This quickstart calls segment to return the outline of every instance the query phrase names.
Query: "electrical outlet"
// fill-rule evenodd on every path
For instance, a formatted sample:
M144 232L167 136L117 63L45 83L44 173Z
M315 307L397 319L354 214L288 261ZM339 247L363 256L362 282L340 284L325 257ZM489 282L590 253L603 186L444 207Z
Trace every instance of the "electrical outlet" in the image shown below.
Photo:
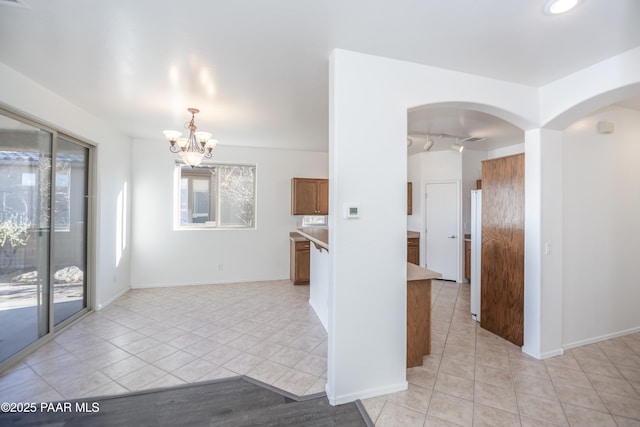
M224 267L225 266L221 263L218 264L218 269L219 271L223 271Z

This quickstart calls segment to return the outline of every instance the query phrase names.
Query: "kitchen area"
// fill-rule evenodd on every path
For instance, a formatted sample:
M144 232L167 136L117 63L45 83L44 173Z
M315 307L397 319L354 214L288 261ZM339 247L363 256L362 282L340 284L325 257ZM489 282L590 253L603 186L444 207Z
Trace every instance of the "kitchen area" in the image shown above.
M309 285L309 302L324 327L328 331L328 304L330 280L329 275L329 231L327 225L313 226L305 222L311 218L328 214L328 180L311 178L291 178L291 215L304 215L303 225L290 233L290 280L294 286ZM442 277L439 273L419 267L420 251L420 232L408 231L407 237L407 368L422 365L422 358L430 353L431 280ZM407 214L412 215L412 183L407 184ZM345 216L358 215L357 206L353 211L345 212Z

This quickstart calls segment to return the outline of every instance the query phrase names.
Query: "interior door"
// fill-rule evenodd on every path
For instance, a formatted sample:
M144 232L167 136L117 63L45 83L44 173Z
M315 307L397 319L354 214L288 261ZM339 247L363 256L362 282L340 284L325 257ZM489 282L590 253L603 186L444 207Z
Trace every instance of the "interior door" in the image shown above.
M443 279L457 281L459 274L459 256L460 250L458 202L458 186L456 182L444 182L440 183L426 183L426 203L425 216L426 230L425 234L426 248L426 268L441 273Z
M482 220L481 293L481 326L519 346L523 346L524 322L524 154L511 156L484 161L482 165Z

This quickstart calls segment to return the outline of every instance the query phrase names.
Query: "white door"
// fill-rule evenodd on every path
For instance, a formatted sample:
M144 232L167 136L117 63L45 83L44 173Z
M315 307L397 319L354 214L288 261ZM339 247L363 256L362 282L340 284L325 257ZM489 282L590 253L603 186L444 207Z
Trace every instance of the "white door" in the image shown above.
M459 271L459 259L460 245L458 209L458 186L456 182L426 183L426 208L425 212L426 234L426 268L442 274L442 279L458 281Z

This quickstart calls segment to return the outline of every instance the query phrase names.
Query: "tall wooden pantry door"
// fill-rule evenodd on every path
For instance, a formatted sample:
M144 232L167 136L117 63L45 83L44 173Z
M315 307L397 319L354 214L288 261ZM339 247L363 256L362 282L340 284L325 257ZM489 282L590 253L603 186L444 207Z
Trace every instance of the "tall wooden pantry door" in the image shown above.
M482 238L481 284L481 326L519 346L523 346L524 324L524 153L485 161L482 165Z

